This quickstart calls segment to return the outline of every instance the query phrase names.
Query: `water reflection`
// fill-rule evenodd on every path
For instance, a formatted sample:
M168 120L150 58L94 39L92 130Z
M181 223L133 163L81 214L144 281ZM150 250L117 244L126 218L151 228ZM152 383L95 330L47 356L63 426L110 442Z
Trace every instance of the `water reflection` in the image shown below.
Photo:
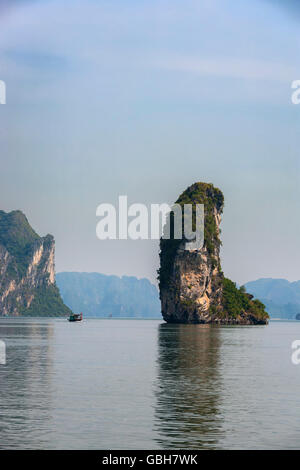
M157 444L164 449L177 448L216 448L220 437L222 423L219 414L219 407L221 388L221 378L219 372L220 342L220 332L219 328L206 325L176 325L160 324L158 338L158 379L156 393L156 409L155 430L158 436Z
M20 443L20 448L42 448L46 443L44 436L50 416L51 396L51 375L52 367L51 354L49 350L50 338L53 334L53 325L46 323L40 323L23 320L16 322L7 320L0 325L0 338L5 340L7 351L7 364L0 367L0 448L18 448Z

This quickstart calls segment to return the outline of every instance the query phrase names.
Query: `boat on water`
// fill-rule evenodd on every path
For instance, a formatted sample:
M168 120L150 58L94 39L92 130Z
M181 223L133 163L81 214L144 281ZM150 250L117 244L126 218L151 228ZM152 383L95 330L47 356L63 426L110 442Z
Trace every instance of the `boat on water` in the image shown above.
M81 313L79 314L71 314L69 318L67 319L71 322L82 321L83 317L83 314Z

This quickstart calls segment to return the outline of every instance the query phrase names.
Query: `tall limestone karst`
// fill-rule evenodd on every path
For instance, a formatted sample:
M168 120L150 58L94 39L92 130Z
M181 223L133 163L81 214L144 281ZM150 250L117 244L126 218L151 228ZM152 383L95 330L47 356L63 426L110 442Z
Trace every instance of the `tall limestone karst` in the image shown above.
M238 289L234 283L225 277L221 269L220 256L220 229L221 215L223 211L224 199L222 192L211 184L198 182L187 188L180 196L176 202L183 208L184 204L192 204L193 210L193 227L195 231L195 210L196 204L204 204L204 243L201 249L187 249L187 241L183 235L182 239L175 239L172 235L174 231L174 215L171 211L169 222L171 228L171 239L160 238L160 268L158 274L162 314L165 321L171 323L205 323L228 324L267 324L269 317L263 304L258 300L253 299L252 295L246 293L243 287Z
M25 215L20 211L13 211L9 213L0 210L0 316L10 315L17 316L21 315L30 316L56 316L69 314L71 311L63 302L55 282L54 259L55 242L53 236L49 235L41 237L31 228Z

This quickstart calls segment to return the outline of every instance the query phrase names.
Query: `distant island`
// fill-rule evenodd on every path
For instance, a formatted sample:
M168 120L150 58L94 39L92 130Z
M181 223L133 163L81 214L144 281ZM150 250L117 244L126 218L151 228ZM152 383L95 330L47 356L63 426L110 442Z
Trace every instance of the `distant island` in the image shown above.
M155 318L161 318L160 304L157 287L150 283L149 279L140 279L130 276L124 276L120 277L112 275L111 276L98 273L74 272L62 272L56 274L56 281L64 301L73 311L78 312L83 311L85 317L128 318L142 318L146 319Z
M290 282L285 279L262 278L257 280L246 283L245 286L246 290L264 303L271 318L278 319L284 319L289 320L296 319L300 319L300 281Z
M41 237L32 229L26 217L20 210L7 213L0 210L0 316L56 316L67 315L72 312L63 302L55 282L54 257L55 243L52 235Z
M226 324L267 324L269 317L262 302L246 292L244 287L239 288L230 280L225 277L222 271L220 259L220 231L219 227L224 204L224 197L221 191L210 184L198 182L187 188L179 197L176 202L183 208L185 204L191 204L195 213L197 204L204 204L204 243L202 249L190 249L186 247L188 242L184 235L181 239L169 238L161 238L160 245L160 256L159 283L162 314L165 321L169 323L203 323ZM171 234L174 233L174 220L172 212L168 222L171 228ZM193 221L195 231L196 216Z

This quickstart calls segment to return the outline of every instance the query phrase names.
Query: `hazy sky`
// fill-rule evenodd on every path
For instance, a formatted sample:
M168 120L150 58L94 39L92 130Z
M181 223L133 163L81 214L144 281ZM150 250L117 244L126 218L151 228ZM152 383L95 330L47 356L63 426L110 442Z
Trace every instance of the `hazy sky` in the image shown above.
M0 1L0 78L7 84L7 105L0 105L0 208L4 210L22 209L40 236L51 232L56 238L56 270L93 271L119 275L126 274L155 279L158 265L158 243L151 241L99 241L96 237L96 207L102 202L116 203L119 195L127 195L130 203L172 202L189 185L196 181L212 182L224 192L226 204L222 224L222 259L225 274L240 283L263 277L282 277L292 280L300 279L300 180L299 176L300 106L291 105L291 81L300 78L300 10L298 1L254 0L110 0L59 0L37 1Z

